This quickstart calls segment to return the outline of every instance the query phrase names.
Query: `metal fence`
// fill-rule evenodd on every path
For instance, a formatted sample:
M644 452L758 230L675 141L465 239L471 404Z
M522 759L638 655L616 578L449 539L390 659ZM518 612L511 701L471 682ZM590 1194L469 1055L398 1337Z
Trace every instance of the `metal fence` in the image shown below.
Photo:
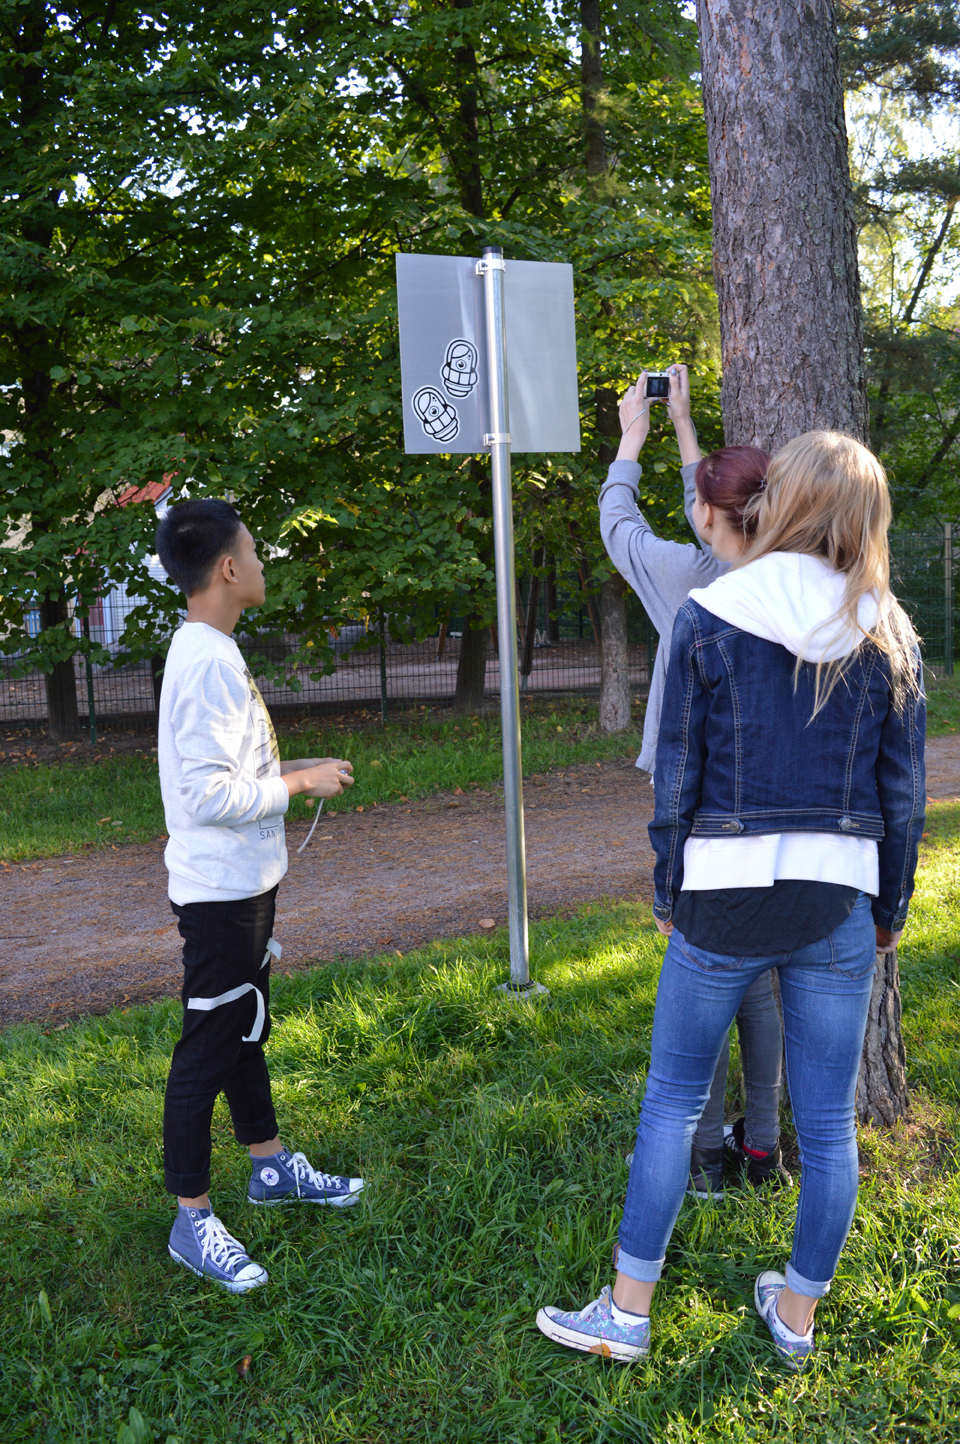
M960 526L948 523L935 529L917 530L896 530L890 536L892 584L895 592L911 616L920 638L925 664L946 675L953 674L960 595Z
M434 637L408 645L369 633L362 625L344 628L335 640L336 670L328 676L311 677L308 669L299 668L280 685L259 677L265 701L278 719L360 708L375 709L449 703L454 696L463 622L452 616L438 625ZM589 696L598 693L600 677L597 602L587 599L575 578L548 586L523 578L518 586L519 652L522 689L532 695L572 693ZM942 673L952 674L960 597L960 545L954 546L955 527L949 524L936 529L895 531L890 536L894 588L916 624L927 665ZM82 726L152 727L156 722L162 660L90 668L78 657L75 662L78 709ZM46 717L44 678L38 671L18 679L9 674L14 657L0 655L0 726L42 726ZM628 665L631 684L639 695L649 688L657 637L636 595L628 592ZM90 617L90 635L118 654L123 617L137 599L114 593ZM258 652L279 665L293 652L297 639L273 632L240 636L241 647L249 657ZM499 694L499 661L492 629L487 650L485 693L492 704Z
M446 704L453 700L461 648L462 620L452 616L438 622L436 634L418 643L404 644L370 631L362 624L343 628L334 638L335 670L327 676L310 676L310 668L287 669L283 682L270 681L262 671L257 680L272 715L279 720L359 708L402 708L422 703ZM587 599L576 583L551 590L523 578L518 587L518 651L523 692L533 695L598 693L600 679L599 619L594 598ZM118 665L93 666L75 658L78 711L84 728L123 727L155 726L163 660L123 664L118 649L123 615L137 604L136 597L113 597L89 621L90 636L118 654ZM15 656L0 657L0 727L43 725L46 715L44 676L36 671L20 679L9 675ZM628 670L632 686L641 694L649 687L657 638L638 599L631 592L628 596ZM257 654L282 668L297 646L296 637L266 631L241 633L237 639L255 671ZM495 628L488 636L485 695L492 704L499 695L500 677Z

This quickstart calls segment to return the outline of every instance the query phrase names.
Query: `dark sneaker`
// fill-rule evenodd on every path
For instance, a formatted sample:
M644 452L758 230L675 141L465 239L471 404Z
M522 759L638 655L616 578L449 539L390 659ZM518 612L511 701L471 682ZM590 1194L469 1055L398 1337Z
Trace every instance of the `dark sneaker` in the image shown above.
M766 1271L758 1276L755 1283L755 1304L757 1311L767 1325L778 1353L794 1369L801 1369L814 1351L814 1331L812 1326L808 1335L802 1336L794 1334L782 1321L777 1313L777 1301L786 1284L785 1276L775 1271Z
M642 1318L637 1324L618 1324L613 1318L611 1289L605 1285L600 1296L578 1312L566 1312L554 1307L541 1307L535 1319L541 1332L554 1341L573 1349L623 1361L630 1361L648 1356L650 1344L650 1319Z
M180 1206L171 1232L168 1247L170 1257L199 1276L211 1278L231 1293L242 1293L268 1282L268 1272L250 1259L242 1245L228 1233L221 1221L208 1209L188 1209Z
M711 1149L704 1149L695 1144L691 1147L690 1176L687 1188L687 1195L702 1200L714 1200L722 1203L724 1197L724 1150L722 1146Z
M763 1154L747 1147L744 1140L745 1119L741 1117L733 1124L724 1126L724 1156L739 1173L746 1169L747 1181L754 1187L772 1185L777 1188L793 1188L793 1179L782 1162L782 1152L779 1142L774 1150Z
M270 1206L294 1202L306 1202L339 1206L348 1206L356 1203L364 1186L364 1179L330 1175L314 1170L302 1153L290 1154L282 1152L270 1157L251 1159L252 1171L247 1197L251 1204Z

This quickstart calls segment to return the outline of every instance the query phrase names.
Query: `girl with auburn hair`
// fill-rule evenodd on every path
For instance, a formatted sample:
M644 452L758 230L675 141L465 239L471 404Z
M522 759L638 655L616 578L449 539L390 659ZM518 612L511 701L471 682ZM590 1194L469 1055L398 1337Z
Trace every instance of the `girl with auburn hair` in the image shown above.
M657 996L650 1067L615 1258L616 1282L578 1313L542 1308L536 1321L543 1332L569 1347L628 1360L649 1352L651 1302L684 1193L691 1139L730 1022L750 982L774 965L779 973L791 1099L803 1170L791 1254L784 1273L764 1270L755 1281L754 1302L782 1358L799 1368L814 1351L814 1310L828 1291L855 1212L858 1172L854 1102L877 950L892 951L905 925L923 824L925 707L918 649L911 624L890 590L887 538L891 507L882 466L861 443L836 433L812 432L789 443L773 458L763 495L750 506L756 536L732 570L705 588L694 590L678 612L664 697L656 771L656 814L650 832L656 855L654 916L668 942Z
M660 637L644 721L643 748L637 766L654 773L663 690L670 653L670 638L678 609L694 587L706 587L738 561L756 532L755 503L759 500L770 458L763 450L749 446L728 447L703 458L690 413L689 375L686 366L673 366L667 410L675 428L680 454L686 516L698 540L696 545L657 538L638 509L639 453L648 433L650 421L645 371L621 403L622 442L599 496L601 534L611 560L641 600ZM744 1076L745 1113L731 1125L724 1125L724 1111L730 1040L721 1049L710 1094L691 1144L688 1192L699 1199L723 1199L725 1158L738 1181L745 1175L751 1186L792 1184L783 1166L780 1145L779 1107L782 1066L782 1027L772 988L772 975L767 971L746 992L736 1018Z

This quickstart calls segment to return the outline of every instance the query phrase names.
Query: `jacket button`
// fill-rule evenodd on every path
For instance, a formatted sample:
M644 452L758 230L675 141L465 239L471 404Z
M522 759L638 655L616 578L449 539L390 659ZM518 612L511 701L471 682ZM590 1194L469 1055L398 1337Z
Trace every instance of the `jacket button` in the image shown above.
M738 819L722 824L722 830L726 832L740 834L743 830L743 825Z
M849 832L853 830L855 826L854 822L850 817L845 815L839 820L839 829L844 832Z

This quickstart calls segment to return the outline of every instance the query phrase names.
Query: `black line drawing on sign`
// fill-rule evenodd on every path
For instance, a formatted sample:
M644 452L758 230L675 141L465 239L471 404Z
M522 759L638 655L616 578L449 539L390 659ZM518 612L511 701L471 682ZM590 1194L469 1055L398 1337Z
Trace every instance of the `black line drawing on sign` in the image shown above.
M437 442L446 442L455 438L459 430L459 416L454 407L434 387L423 387L413 397L413 407L426 435Z
M470 342L462 338L456 338L449 343L446 352L445 361L440 373L446 391L451 397L462 398L468 396L477 384L478 378L477 364L478 358L476 347Z

